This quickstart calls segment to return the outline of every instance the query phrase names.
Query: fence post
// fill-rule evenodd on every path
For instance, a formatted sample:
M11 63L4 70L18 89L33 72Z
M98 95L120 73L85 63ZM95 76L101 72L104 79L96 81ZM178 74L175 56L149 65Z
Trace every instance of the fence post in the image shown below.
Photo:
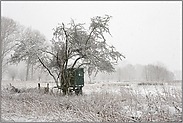
M38 83L38 89L40 89L40 83Z
M47 92L49 92L49 83L47 83Z

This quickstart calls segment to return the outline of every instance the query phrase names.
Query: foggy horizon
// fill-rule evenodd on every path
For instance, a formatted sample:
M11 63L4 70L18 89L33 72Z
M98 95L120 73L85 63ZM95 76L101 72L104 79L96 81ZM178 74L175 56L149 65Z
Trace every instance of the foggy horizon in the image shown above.
M109 44L114 46L120 52L126 57L123 62L119 61L119 64L123 64L124 61L133 65L140 64L142 65L155 64L158 62L162 62L167 68L169 70L173 72L177 70L182 71L182 17L181 11L182 7L181 2L128 2L116 1L114 2L110 1L96 2L98 1L68 2L60 2L62 1L52 2L48 1L46 2L42 1L37 2L17 1L12 2L8 1L1 1L1 16L9 17L20 24L26 27L30 27L38 30L45 35L47 40L51 40L53 31L52 29L59 25L57 24L63 22L68 25L72 17L77 23L84 23L89 24L90 18L96 16L111 15L112 17L109 28L112 35L112 37L107 35L106 39Z

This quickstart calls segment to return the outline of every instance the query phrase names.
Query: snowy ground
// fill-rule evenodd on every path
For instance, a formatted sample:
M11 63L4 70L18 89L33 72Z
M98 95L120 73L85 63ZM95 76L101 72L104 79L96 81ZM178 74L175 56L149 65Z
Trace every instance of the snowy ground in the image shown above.
M146 94L149 92L155 94L157 94L157 91L161 93L164 93L165 89L175 90L173 89L175 89L181 92L182 92L182 84L181 82L171 83L154 82L155 85L154 86L152 82L152 85L139 85L142 83L149 83L147 82L102 82L98 83L90 84L85 84L83 88L83 92L86 94L89 94L93 92L110 92L119 93L121 89L125 88L129 90L132 90L141 94ZM18 81L3 81L1 84L3 87L9 85L10 82L13 86L14 86L18 88L34 88L38 87L38 83L42 84L41 85L41 87L46 87L47 85L47 83L49 83L49 87L51 88L55 86L56 86L54 82L50 82L42 81L44 82L34 81L28 81L24 82ZM161 85L162 84L164 85Z
M134 122L156 122L166 122L171 121L178 122L182 121L182 83L154 83L154 85L142 84L142 82L107 82L91 84L86 84L83 88L83 96L61 96L49 93L45 95L43 91L37 89L38 82L18 82L3 81L1 84L2 87L1 92L1 115L2 121L29 122L64 122L68 121L73 122ZM14 86L20 90L20 93L12 92L9 83L10 83ZM46 87L47 83L41 81L41 87ZM49 83L50 88L56 85L54 83Z

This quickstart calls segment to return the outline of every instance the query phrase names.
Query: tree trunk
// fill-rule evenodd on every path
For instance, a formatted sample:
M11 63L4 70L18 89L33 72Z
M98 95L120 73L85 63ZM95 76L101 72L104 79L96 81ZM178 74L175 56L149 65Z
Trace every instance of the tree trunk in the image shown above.
M30 58L28 56L27 66L26 77L26 81L28 81L29 71Z
M63 95L67 95L68 93L68 87L66 86L64 86L62 90L63 94Z

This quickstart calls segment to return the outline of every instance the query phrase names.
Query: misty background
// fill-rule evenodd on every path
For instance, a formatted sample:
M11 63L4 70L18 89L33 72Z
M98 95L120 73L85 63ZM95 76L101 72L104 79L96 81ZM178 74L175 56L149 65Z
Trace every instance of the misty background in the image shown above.
M90 18L94 16L107 14L112 16L112 18L109 25L112 36L106 36L107 43L113 46L127 58L122 61L119 61L115 67L117 72L111 73L99 73L95 76L94 74L90 77L85 73L85 81L91 82L98 81L163 81L182 80L182 11L182 6L181 2L130 2L114 1L116 2L108 1L96 2L92 1L74 2L53 2L45 1L38 2L34 1L30 2L26 1L17 2L7 1L1 1L1 21L3 17L14 20L17 25L16 29L20 30L24 28L28 28L39 31L44 36L48 45L53 36L53 29L60 23L69 23L71 18L75 20L76 22L89 24ZM25 62L21 62L15 65L7 64L7 60L11 57L11 54L15 51L11 50L3 57L3 63L2 78L3 80L26 81L27 64ZM43 70L31 64L27 80L46 81L51 81L52 78ZM9 48L14 45L13 41L15 34L11 33L10 38ZM20 32L17 37L21 37ZM2 45L2 49L6 47ZM1 31L1 37L2 35L2 30Z

